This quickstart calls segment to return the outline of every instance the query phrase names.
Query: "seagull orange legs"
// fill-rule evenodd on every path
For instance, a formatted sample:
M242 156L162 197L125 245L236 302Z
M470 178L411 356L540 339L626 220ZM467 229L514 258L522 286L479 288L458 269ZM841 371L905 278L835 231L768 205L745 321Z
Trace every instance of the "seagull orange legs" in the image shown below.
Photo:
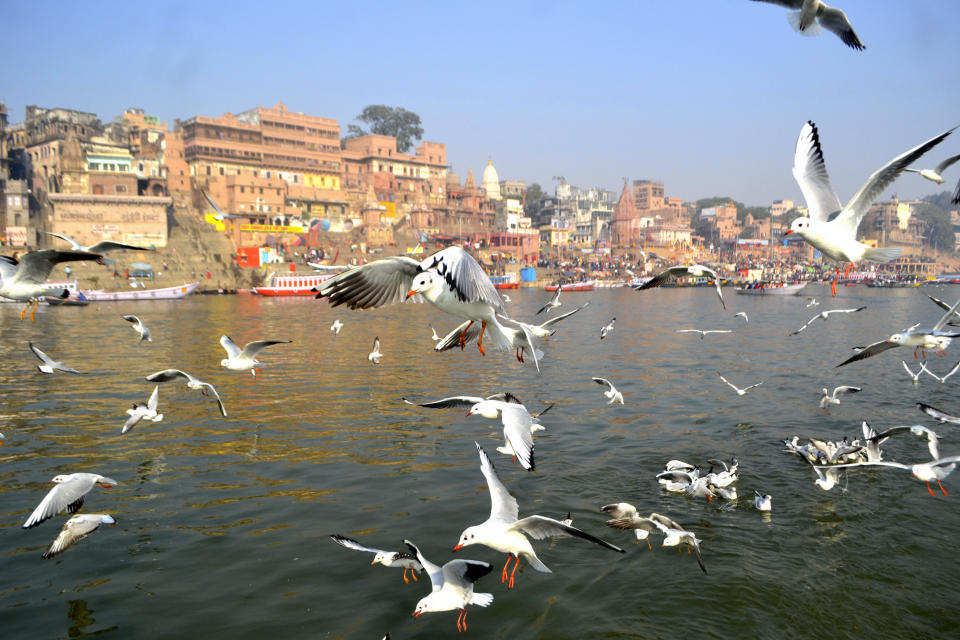
M461 331L459 338L459 342L461 350L463 350L465 346L466 342L466 333L468 329L472 326L473 322L474 321L470 321L468 325Z
M30 309L30 314L31 322L35 322L35 311L39 303L39 299L36 299L29 302L28 303L21 312L21 317L20 315L21 322L24 318L27 310Z
M501 582L508 582L508 588L510 589L514 588L514 577L520 562L519 556L515 556L512 554L508 554L507 561L503 568L501 576ZM516 563L512 571L509 576L509 580L508 581L507 569L512 558L516 558Z
M467 611L464 607L460 612L457 623L458 632L463 632L467 630L466 619Z
M418 582L418 577L417 579L416 573L414 569L409 567L404 567L403 572L403 579L405 583L409 584L410 580L407 577L407 571L410 570L410 576L414 582Z
M480 335L478 339L478 348L481 354L485 356L485 351L482 345L482 340L485 330L487 322L483 321Z

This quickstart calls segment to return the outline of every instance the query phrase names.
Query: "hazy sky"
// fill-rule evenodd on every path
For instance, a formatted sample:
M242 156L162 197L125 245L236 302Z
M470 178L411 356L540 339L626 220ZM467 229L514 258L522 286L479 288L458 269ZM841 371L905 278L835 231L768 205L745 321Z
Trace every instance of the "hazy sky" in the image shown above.
M765 205L780 197L803 201L791 174L795 141L803 123L810 118L818 125L829 171L840 199L845 203L879 165L960 122L960 38L960 2L952 0L838 0L867 49L854 52L829 31L812 38L793 32L781 7L747 0L672 0L617 2L282 2L177 3L2 2L5 62L0 72L0 101L6 102L12 123L22 120L26 104L91 111L107 122L132 105L169 122L198 115L213 116L284 102L290 110L337 119L344 130L367 104L401 106L422 116L425 139L447 143L448 160L462 179L471 167L478 179L490 156L502 178L538 182L552 193L555 175L577 186L621 189L623 178L663 180L667 194L688 200L726 194L748 204ZM902 176L887 193L910 199L954 187L960 172L955 164L941 188L914 175ZM922 159L926 167L960 151L960 130Z

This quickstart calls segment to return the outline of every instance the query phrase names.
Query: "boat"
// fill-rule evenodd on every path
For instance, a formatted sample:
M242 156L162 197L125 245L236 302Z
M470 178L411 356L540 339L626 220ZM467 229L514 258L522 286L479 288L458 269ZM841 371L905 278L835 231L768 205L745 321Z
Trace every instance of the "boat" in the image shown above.
M136 289L128 291L122 291L108 292L101 290L84 291L83 295L91 302L113 301L128 301L174 299L183 298L190 294L199 286L199 282L192 283L169 287L154 289Z
M325 281L338 274L330 273L311 273L309 274L272 274L268 280L267 285L254 288L253 293L266 296L301 296L316 295L316 289Z
M739 287L735 289L736 293L747 295L798 295L801 291L809 282L806 281L792 283L756 282L744 287Z
M593 280L588 281L564 284L560 286L561 291L565 292L582 291L593 291L595 284ZM547 291L555 292L559 286L555 285L548 285L543 288Z
M496 289L515 289L519 288L519 282L517 282L515 274L506 274L508 275L496 276L490 276L490 279Z

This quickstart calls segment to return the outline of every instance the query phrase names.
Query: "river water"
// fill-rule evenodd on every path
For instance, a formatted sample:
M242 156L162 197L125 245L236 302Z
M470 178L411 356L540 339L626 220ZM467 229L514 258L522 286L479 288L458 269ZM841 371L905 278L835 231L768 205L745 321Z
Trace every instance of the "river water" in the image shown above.
M601 638L758 637L950 637L958 632L960 473L943 482L950 495L931 497L922 483L897 470L849 472L840 491L815 488L813 469L781 450L783 438L857 436L862 419L879 428L921 422L941 432L942 455L960 454L958 427L934 424L913 406L919 399L960 414L959 375L941 385L927 375L913 386L899 360L916 368L911 351L902 348L835 370L853 345L870 343L917 322L934 323L941 313L922 292L953 301L960 289L844 289L832 300L826 287L809 285L822 306L807 309L805 297L738 296L728 289L725 312L711 289L607 290L563 295L561 312L588 300L591 306L556 326L539 374L507 353L433 352L429 324L442 333L457 322L426 304L359 312L330 308L325 301L234 296L137 303L98 303L85 308L40 308L35 324L18 321L19 305L0 305L0 478L0 634L4 638L382 638L440 638L455 635L456 611L409 616L430 582L404 584L401 570L369 565L373 557L336 546L326 536L339 532L373 547L397 550L408 537L438 564L457 557L488 561L495 569L477 588L495 595L492 607L469 609L469 635L479 638ZM450 554L463 528L486 520L490 502L473 442L483 445L524 515L572 516L575 525L627 549L625 556L570 538L533 542L552 574L537 573L523 563L512 592L498 581L504 555L476 545ZM459 411L432 411L403 404L400 397L430 399L462 393L482 395L511 390L533 411L555 402L536 438L537 471L529 474L493 449L503 442L499 424ZM29 531L19 528L58 473L97 472L120 482L114 489L93 488L82 511L112 514L117 520L50 561L40 557L67 517L62 514ZM634 544L632 534L607 528L599 506L622 500L671 517L700 537L708 576L686 552ZM654 476L673 457L696 463L735 456L741 460L738 503L686 498L660 490ZM175 382L160 387L162 420L119 435L130 403L145 402L153 388L142 377L167 366L181 368L218 386L230 417L220 418L215 403ZM257 377L220 370L222 333L237 340L291 339L262 352L263 373ZM884 459L915 463L928 458L925 441L908 435L887 442ZM86 375L41 375L27 346L29 340ZM529 319L550 294L511 290L510 314ZM827 411L818 407L818 389L842 384L864 387ZM868 310L816 322L798 336L787 336L819 310L862 306ZM152 330L154 342L140 346L122 314L137 313ZM624 394L625 406L608 406L593 376L610 378ZM754 488L774 496L769 517L751 507ZM739 385L765 383L741 398L719 380L717 370ZM733 329L702 340L677 328ZM379 367L366 359L378 334L384 356ZM942 375L960 350L929 362ZM617 328L601 342L599 328L615 315ZM335 317L346 325L338 337L328 330Z

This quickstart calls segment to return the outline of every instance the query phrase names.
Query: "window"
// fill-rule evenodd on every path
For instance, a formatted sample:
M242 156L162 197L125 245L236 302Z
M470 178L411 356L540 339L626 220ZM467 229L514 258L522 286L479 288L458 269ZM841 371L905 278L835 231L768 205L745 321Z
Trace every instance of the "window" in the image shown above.
M240 187L240 193L245 193L245 188L242 184Z
M127 186L122 184L119 184L115 185L115 192L120 193L126 193L127 191Z
M224 171L224 167L220 167L219 169L219 173L222 177L223 176L225 172Z

